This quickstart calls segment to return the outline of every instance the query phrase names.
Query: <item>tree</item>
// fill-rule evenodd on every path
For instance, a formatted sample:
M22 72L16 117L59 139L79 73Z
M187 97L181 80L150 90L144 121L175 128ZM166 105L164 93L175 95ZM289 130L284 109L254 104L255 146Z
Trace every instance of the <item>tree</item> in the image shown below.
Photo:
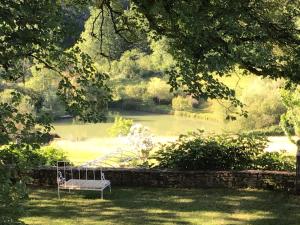
M258 129L274 125L278 125L280 120L280 116L286 112L286 108L281 98L280 93L280 88L282 82L276 82L273 80L269 80L267 79L263 80L257 77L255 77L244 89L241 94L241 99L246 106L245 107L248 112L248 118L241 118L237 119L237 123L239 124L241 128L248 129Z
M2 44L0 49L1 61L0 59L1 75L1 79L12 82L18 82L24 78L24 71L29 68L24 67L24 60L29 61L29 67L34 64L37 64L38 69L45 68L53 70L60 76L60 80L58 88L58 93L66 105L67 110L72 114L79 117L86 121L95 121L103 119L103 115L97 113L98 109L92 114L89 109L94 107L94 101L90 101L84 97L90 88L96 88L106 90L107 94L102 96L103 99L109 99L108 88L105 84L108 75L102 73L98 73L94 66L90 56L82 52L78 47L64 49L64 42L66 38L71 35L75 27L69 27L70 23L65 24L65 18L67 14L71 20L73 15L65 8L70 9L81 7L76 1L67 1L68 4L63 4L59 1L27 1L23 4L18 0L12 1L4 1L1 5L1 36Z
M192 100L193 99L186 97L178 96L172 99L172 109L176 111L188 111L193 109Z
M290 139L291 141L295 143L295 141L291 139L291 135L296 134L299 138L300 134L300 87L298 86L293 85L291 89L289 90L282 90L281 96L284 104L287 109L287 112L281 116L281 125L283 129Z
M170 85L167 84L167 82L159 78L155 77L153 78L151 78L148 84L147 91L150 96L154 98L157 98L159 103L160 103L161 100L171 100L172 96L170 92Z
M125 40L115 33L113 25L111 19L110 21L109 13L107 9L102 10L94 7L90 10L91 15L86 22L84 31L81 35L83 41L78 44L79 48L92 57L95 62L97 62L109 59L119 59L121 55L124 51L128 50L130 46L129 46Z
M137 49L135 49L128 51L124 52L120 58L120 60L118 61L113 62L113 67L111 71L120 78L126 79L135 80L139 79L141 76L141 72L142 68L138 65L138 60L143 57L144 57L144 53Z
M237 101L234 97L235 92L219 81L218 77L226 75L236 65L256 75L275 79L284 77L292 82L300 82L300 67L299 63L300 57L300 33L299 24L300 2L275 0L268 1L260 0L256 1L250 0L243 1L235 0L200 1L196 0L188 1L172 0L160 1L134 0L132 7L140 17L143 23L135 23L137 27L151 33L156 38L167 37L170 45L169 51L177 63L170 73L170 83L175 89L180 85L186 86L187 91L195 97L230 99L235 106L242 106L241 102Z
M31 91L36 93L41 100L41 102L36 109L37 114L47 113L50 114L52 118L57 118L61 116L65 115L66 111L64 106L58 95L56 94L60 80L60 76L54 71L45 68L40 70L36 70L35 67L31 67L31 72L32 76L25 82L23 86L27 89Z
M145 95L146 91L146 83L142 83L134 85L129 85L125 87L125 89L126 97L134 99L144 99L146 94Z
M78 15L72 10L80 7L82 2L74 0L67 1L33 0L3 0L0 4L0 93L11 88L9 101L0 102L0 151L12 150L16 153L37 149L40 145L49 141L49 133L51 129L51 120L45 115L36 116L32 113L20 110L24 96L30 96L33 105L39 104L40 100L35 94L20 86L30 75L30 68L36 64L38 70L46 68L56 72L60 79L57 90L68 111L73 115L79 117L84 121L100 121L104 119L103 114L94 98L87 97L89 90L93 89L102 90L101 102L107 102L110 98L109 90L106 85L107 75L96 71L89 55L85 54L77 47L69 48L75 41L79 41L78 33L76 28L77 24L65 22L67 17L70 21ZM24 174L29 167L31 163L15 160L8 161L0 156L0 211L3 212L2 208L8 209L15 205L14 211L17 211L19 200L25 198L24 185L25 179ZM3 218L1 213L0 224L15 224L16 218Z
M125 136L130 132L130 128L131 128L133 124L133 120L124 118L120 116L116 116L115 119L114 124L108 130L110 135L115 137L120 136Z
M176 62L175 66L169 71L170 83L173 89L183 86L188 94L197 99L204 98L230 100L233 106L244 106L241 102L235 98L235 92L219 80L220 77L229 75L232 69L238 66L246 71L262 77L269 77L274 79L281 78L287 79L291 82L299 82L300 33L300 1L264 0L248 0L244 1L234 0L205 0L201 1L197 0L186 1L178 0L159 0L155 1L141 0L134 0L130 2L130 10L126 10L122 5L123 1L117 0L106 0L98 2L97 7L101 9L107 9L114 25L115 32L127 40L139 33L147 33L149 37L156 40L166 38L169 46L168 51Z
M195 98L221 98L229 100L236 106L243 106L235 97L235 92L220 81L219 77L227 75L237 65L254 74L265 77L277 78L282 77L294 82L299 82L299 36L300 29L299 10L300 1L262 0L251 0L243 1L233 0L199 1L195 0L189 1L162 1L132 0L130 6L127 0L107 0L99 1L81 0L53 1L27 1L21 4L20 0L3 0L0 7L1 17L1 39L0 56L1 78L7 81L18 82L26 77L26 61L30 61L29 65L38 63L45 67L56 71L62 77L57 91L70 113L81 118L85 121L97 121L103 119L103 113L99 113L99 106L95 107L95 98L85 98L89 90L101 89L103 102L110 98L106 84L107 75L96 70L89 55L82 52L79 46L65 50L65 42L71 31L72 23L66 23L66 18L70 20L74 19L75 11L81 7L86 8L91 5L98 10L93 16L91 34L102 41L105 30L104 23L110 24L117 35L126 42L135 42L139 34L146 33L152 39L166 39L168 44L167 50L172 56L177 64L169 72L171 87L176 90L180 85L186 89L187 93Z

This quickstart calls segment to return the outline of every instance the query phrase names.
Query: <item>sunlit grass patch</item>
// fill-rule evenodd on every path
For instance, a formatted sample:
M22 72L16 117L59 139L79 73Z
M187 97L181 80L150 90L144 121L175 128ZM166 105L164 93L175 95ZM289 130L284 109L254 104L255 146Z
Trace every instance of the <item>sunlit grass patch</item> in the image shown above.
M95 192L63 192L61 201L57 199L57 194L55 189L33 189L30 194L31 200L25 207L26 213L22 220L28 224L53 224L57 225L74 224L95 224L99 225L120 224L180 224L223 225L235 224L240 225L250 224L257 225L277 225L281 224L298 225L300 220L300 197L276 192L253 190L207 189L135 188L117 188L113 187L112 193L105 192L105 199L101 201L99 193Z

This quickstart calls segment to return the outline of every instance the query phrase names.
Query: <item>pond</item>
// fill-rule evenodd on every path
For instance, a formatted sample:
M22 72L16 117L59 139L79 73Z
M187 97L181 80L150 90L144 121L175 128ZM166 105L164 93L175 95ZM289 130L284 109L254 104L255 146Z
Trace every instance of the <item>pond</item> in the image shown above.
M61 138L55 140L50 144L54 147L59 148L64 150L68 158L72 161L82 161L93 160L99 157L110 153L120 148L124 148L124 143L117 138L109 137L108 130L113 124L113 116L107 120L111 122L92 124L88 123L86 124L75 122L70 119L61 120L53 124L55 129L54 132L58 134ZM202 129L218 133L224 131L223 127L218 122L195 119L162 114L153 114L137 112L126 112L118 112L118 114L125 118L132 119L134 123L139 123L149 128L152 134L156 137L155 142L164 143L170 141L174 141L178 135L186 133L189 131L194 131L198 129Z
M58 134L61 138L56 140L51 143L54 147L62 149L65 151L69 159L73 161L85 161L94 159L107 154L119 148L123 148L124 144L117 138L109 137L108 130L113 124L113 116L108 120L112 122L92 124L85 124L71 121L73 119L65 119L54 123L54 132ZM194 131L198 129L202 129L208 132L223 133L231 131L230 124L225 125L224 123L216 121L212 121L195 119L162 114L153 114L137 112L119 112L119 115L132 120L136 123L140 123L143 125L148 127L153 135L156 136L156 142L164 143L170 141L174 141L178 135L186 133L189 131ZM287 137L269 137L269 147L265 150L272 151L276 151L284 149L293 154L295 154L296 150L295 146L289 141Z
M190 118L181 117L172 115L158 114L153 114L137 112L118 112L121 116L126 118L131 119L136 123L139 123L149 128L152 133L157 136L177 136L181 134L185 133L189 131L194 131L198 129L202 129L206 131L214 132L218 133L226 131L222 123L215 121L202 120ZM111 122L92 124L89 123L85 124L74 122L70 119L65 119L67 120L62 120L54 124L55 132L61 137L67 139L79 140L84 139L92 138L109 137L108 130L113 124L113 120L111 118Z

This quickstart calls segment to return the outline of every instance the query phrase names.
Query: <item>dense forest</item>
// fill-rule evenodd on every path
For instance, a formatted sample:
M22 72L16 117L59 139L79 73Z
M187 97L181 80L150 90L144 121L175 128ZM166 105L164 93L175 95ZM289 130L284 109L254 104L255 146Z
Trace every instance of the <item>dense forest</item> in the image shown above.
M66 16L65 25L74 28L66 33L62 45L65 50L70 46L78 47L83 52L89 55L97 71L108 76L107 84L111 90L111 97L108 104L100 103L103 96L103 89L87 88L87 96L99 104L95 108L104 115L110 110L133 110L157 113L164 113L209 120L225 121L229 114L238 110L227 100L211 100L204 97L199 99L185 90L184 85L170 92L171 88L169 72L177 62L170 53L170 41L166 38L157 39L143 33L137 35L134 42L125 39L114 32L114 24L110 19L109 10L104 10L101 21L98 17L102 9L94 7L77 9L71 8L66 9L67 13L72 20ZM235 97L244 104L243 109L248 112L248 117L238 116L234 126L238 129L257 129L279 124L281 115L287 112L282 96L285 80L281 79L275 81L267 78L263 79L255 76L251 72L235 67L219 80L235 91ZM20 89L25 93L18 108L24 113L28 112L37 115L49 114L54 120L66 115L76 116L72 110L66 110L66 105L57 91L61 81L61 76L54 70L50 68L40 68L40 64L35 64L25 60L22 66L27 72L15 86L5 82L5 90L0 93L2 102L10 101L12 91ZM75 24L70 26L69 21ZM130 7L124 3L126 7Z

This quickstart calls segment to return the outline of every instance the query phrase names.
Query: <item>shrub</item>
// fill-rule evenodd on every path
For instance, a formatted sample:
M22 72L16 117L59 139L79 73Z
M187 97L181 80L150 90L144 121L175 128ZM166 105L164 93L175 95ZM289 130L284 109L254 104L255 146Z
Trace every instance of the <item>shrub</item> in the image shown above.
M274 170L284 170L293 171L295 168L295 160L293 156L289 156L284 152L264 152L267 142L265 137L252 134L226 135L206 135L201 131L188 134L189 135L181 135L177 141L163 145L160 148L156 153L155 158L158 163L158 167L165 168L185 170L236 170L251 169Z
M0 150L0 159L4 164L5 165L13 165L18 169L22 168L26 169L30 167L33 167L38 166L43 159L36 149L35 149L31 146L25 145L23 146L3 146Z
M295 171L296 167L296 160L295 156L288 155L285 151L281 151L279 152L266 152L259 156L256 162L256 169L269 170L288 171Z
M264 137L260 137L253 135L243 135L243 134L234 136L226 135L206 135L201 131L197 132L194 132L187 135L181 135L177 141L168 144L162 145L156 154L155 158L158 162L160 167L187 170L226 170L247 169L251 168L259 155L262 154L267 143L267 141Z
M62 161L67 159L67 158L64 151L60 149L55 148L51 146L46 146L44 147L43 147L37 151L40 156L40 160L39 165L49 165L53 166L56 165L57 161Z
M24 210L22 204L28 197L25 187L25 183L21 180L17 181L12 178L14 178L13 174L15 173L14 168L11 168L3 164L3 163L0 159L0 224L6 225L19 224L24 224L18 220L22 214Z
M115 120L113 125L108 131L111 136L117 136L121 135L124 136L128 134L132 125L133 125L133 121L129 119L126 119L120 116L116 116L118 117L115 117Z
M23 224L18 219L23 211L22 203L27 197L26 184L30 179L27 174L27 173L31 168L42 165L55 165L56 161L66 159L62 151L51 147L45 147L40 149L36 149L32 146L26 145L20 145L16 146L12 145L10 146L2 146L0 149L0 224Z
M130 128L130 132L128 133L127 138L129 144L132 151L137 153L138 159L142 164L144 166L148 166L148 159L150 155L150 152L153 148L155 144L154 142L153 135L151 134L149 129L140 124L135 124Z
M193 104L191 100L191 99L185 97L179 96L178 96L172 99L172 106L173 110L178 111L184 111L188 110L186 111L192 110L193 106Z
M65 160L67 158L62 150L58 149L48 146L36 149L30 146L25 146L18 148L17 148L13 146L5 146L1 148L0 149L0 160L6 165L15 165L17 169L18 168L23 168L28 169L39 166L48 165L56 165L56 162L61 160Z

